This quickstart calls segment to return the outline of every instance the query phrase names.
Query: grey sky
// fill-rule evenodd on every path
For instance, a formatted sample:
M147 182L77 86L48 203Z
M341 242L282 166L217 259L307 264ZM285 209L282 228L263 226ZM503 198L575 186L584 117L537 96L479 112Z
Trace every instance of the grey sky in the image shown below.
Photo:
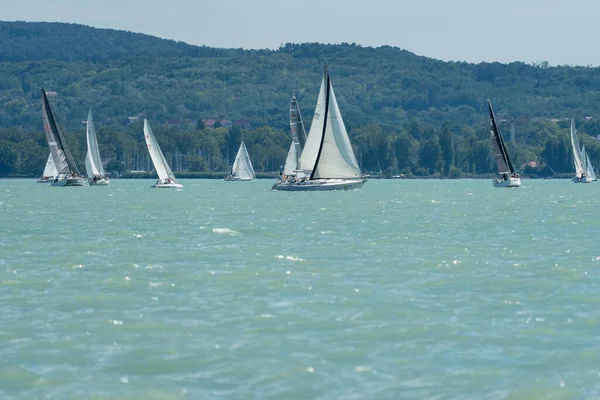
M595 42L600 36L600 0L453 0L399 0L395 1L371 0L172 0L168 1L100 0L0 0L0 20L55 21L79 23L96 27L128 30L199 45L242 48L276 48L284 42L356 43L365 46L393 45L424 56L446 60L465 61L536 62L547 61L554 65L600 65L600 54Z

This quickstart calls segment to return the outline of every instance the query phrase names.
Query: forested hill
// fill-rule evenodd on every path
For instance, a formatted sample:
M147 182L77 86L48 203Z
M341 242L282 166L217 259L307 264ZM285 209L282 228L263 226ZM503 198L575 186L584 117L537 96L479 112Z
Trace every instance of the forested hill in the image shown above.
M339 106L364 171L412 172L420 175L479 174L495 171L489 147L486 100L491 98L505 136L511 128L517 133L515 143L509 143L518 166L530 161L551 165L558 173L571 171L567 118L575 118L579 132L600 136L600 68L521 64L443 62L389 46L374 48L350 44L286 44L275 50L220 49L186 44L142 34L61 23L0 22L0 129L0 169L0 175L38 173L48 156L41 124L40 87L52 92L52 99L60 121L73 135L74 151L82 160L85 143L81 123L92 106L104 155L115 169L135 169L147 164L138 125L128 125L132 117L147 116L180 170L225 170L243 136L258 171L275 171L284 160L289 144L288 105L292 93L296 93L307 127L311 121L324 64L328 65ZM206 132L199 120L249 121L252 131ZM600 145L588 135L581 138L594 162L600 161Z

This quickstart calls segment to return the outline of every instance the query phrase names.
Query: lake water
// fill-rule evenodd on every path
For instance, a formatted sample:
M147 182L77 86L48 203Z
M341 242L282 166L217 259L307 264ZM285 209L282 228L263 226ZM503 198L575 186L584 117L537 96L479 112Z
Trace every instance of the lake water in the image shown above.
M213 180L183 180L183 191L151 189L152 180L113 180L110 187L56 188L30 180L0 180L0 399L582 399L600 398L600 250L598 242L600 184L574 184L566 180L525 180L519 189L495 189L490 180L370 180L360 190L348 192L294 193L269 191L274 181L228 182Z

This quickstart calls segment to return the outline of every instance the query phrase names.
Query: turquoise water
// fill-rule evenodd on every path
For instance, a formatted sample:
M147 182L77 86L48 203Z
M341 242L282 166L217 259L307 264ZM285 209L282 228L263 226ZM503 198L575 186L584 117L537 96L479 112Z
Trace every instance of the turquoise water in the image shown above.
M113 180L110 187L55 188L29 180L0 180L0 399L588 399L600 397L600 250L598 240L600 184L574 184L566 180L525 180L522 189L494 189L490 180L371 180L358 192L291 193L269 191L274 181L230 182L211 180L186 180L182 191L151 189L152 180Z

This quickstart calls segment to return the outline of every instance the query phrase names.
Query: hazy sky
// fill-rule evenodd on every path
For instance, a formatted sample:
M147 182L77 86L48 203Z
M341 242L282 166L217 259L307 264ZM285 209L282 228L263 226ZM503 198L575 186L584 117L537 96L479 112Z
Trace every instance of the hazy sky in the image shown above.
M536 62L547 61L552 65L600 65L600 53L597 42L600 37L600 0L411 0L295 0L145 0L0 0L0 20L55 21L79 23L96 27L128 30L199 45L241 48L276 48L284 42L356 43L365 46L393 45L425 56L446 60L465 61Z

